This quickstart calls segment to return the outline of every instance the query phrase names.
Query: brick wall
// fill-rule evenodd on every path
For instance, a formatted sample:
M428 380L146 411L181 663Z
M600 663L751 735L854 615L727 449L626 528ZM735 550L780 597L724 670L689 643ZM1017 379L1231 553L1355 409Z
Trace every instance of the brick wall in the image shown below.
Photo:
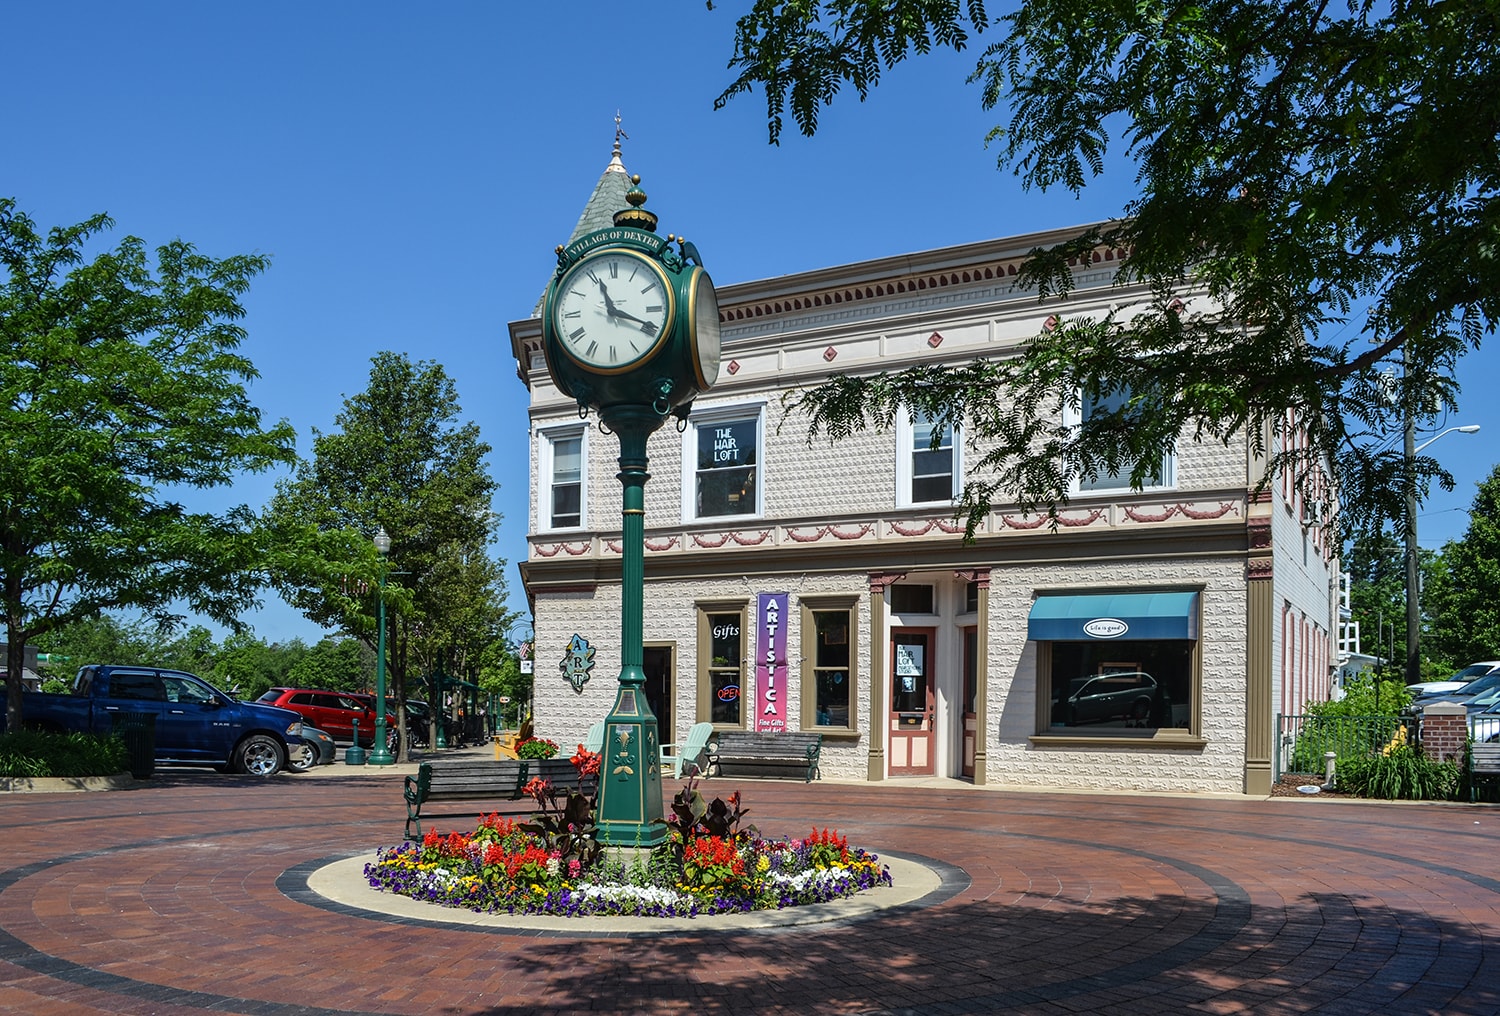
M1468 734L1466 709L1461 705L1441 703L1427 706L1423 712L1420 741L1423 754L1435 761L1450 761L1463 762Z

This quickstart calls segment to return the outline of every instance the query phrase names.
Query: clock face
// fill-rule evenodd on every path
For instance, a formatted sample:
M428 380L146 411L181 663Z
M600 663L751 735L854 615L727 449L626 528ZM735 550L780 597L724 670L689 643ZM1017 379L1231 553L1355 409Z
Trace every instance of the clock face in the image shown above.
M598 372L611 373L626 370L654 352L669 333L674 311L672 289L664 272L647 257L615 249L590 256L569 269L557 286L552 308L553 324L559 345L577 363Z
M694 356L694 365L700 390L707 391L717 380L720 365L721 347L719 311L714 286L707 273L699 268L694 276L691 291L692 312L695 326L692 339Z

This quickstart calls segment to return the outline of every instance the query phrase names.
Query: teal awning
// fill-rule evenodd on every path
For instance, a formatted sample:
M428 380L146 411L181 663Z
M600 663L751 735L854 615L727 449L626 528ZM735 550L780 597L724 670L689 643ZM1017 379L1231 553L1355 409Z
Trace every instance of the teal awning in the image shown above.
M1028 639L1035 641L1075 641L1197 639L1199 630L1198 592L1142 592L1105 594L1051 594L1039 596L1032 607L1028 621Z

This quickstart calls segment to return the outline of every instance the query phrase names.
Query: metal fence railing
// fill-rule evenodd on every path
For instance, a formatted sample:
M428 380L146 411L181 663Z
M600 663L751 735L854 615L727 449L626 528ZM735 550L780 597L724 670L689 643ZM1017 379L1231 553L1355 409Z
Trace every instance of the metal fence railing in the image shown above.
M1390 742L1403 722L1403 718L1386 715L1358 716L1320 716L1309 714L1278 714L1274 767L1276 780L1287 774L1324 775L1326 766L1325 755L1332 750L1338 758L1362 756L1378 751Z

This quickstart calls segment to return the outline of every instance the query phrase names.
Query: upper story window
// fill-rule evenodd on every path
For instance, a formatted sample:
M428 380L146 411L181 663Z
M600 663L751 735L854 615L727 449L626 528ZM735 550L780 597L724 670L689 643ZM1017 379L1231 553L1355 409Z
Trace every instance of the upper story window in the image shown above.
M541 444L542 459L539 469L543 480L541 529L582 528L584 516L585 473L584 464L585 427L579 425L544 432Z
M685 477L685 518L699 519L760 514L763 431L762 406L735 407L695 414L686 433L687 451L685 461L691 463L691 473Z
M897 505L902 507L934 503L951 504L960 493L961 479L958 444L952 426L937 423L924 413L914 420L904 413L897 413Z
M1081 401L1081 419L1075 419L1073 423L1087 422L1094 414L1106 414L1116 412L1126 405L1131 396L1127 390L1104 396L1084 396ZM1111 473L1101 472L1095 480L1081 477L1076 481L1080 492L1130 490L1130 473L1127 467L1123 472ZM1175 485L1175 454L1168 454L1163 459L1160 469L1154 477L1147 477L1144 489L1168 487Z
M889 587L889 600L891 613L895 615L931 615L936 613L935 587L930 584L896 584Z

